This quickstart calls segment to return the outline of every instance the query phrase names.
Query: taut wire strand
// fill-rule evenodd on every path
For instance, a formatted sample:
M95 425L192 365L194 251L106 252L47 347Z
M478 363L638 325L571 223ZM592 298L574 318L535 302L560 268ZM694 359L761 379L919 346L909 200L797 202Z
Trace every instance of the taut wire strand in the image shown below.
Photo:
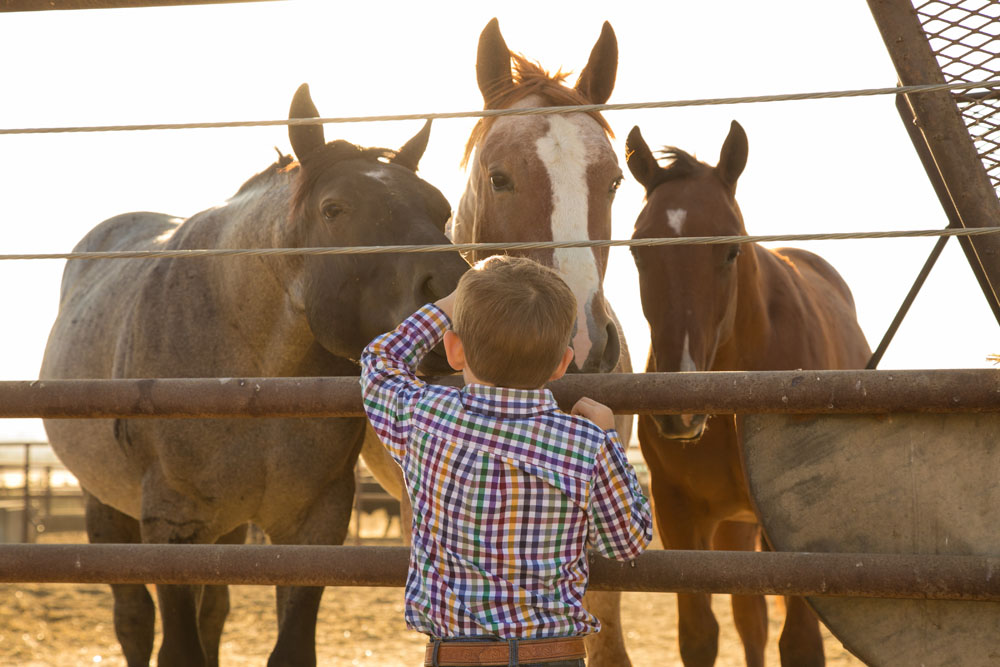
M981 82L964 82L944 84L929 84L881 88L736 97L629 103L579 105L569 106L482 110L459 112L428 113L269 120L117 125L63 127L0 128L0 135L165 130L198 129L295 125L316 125L327 124L488 117L492 116L561 114L577 112L609 111L742 104L770 102L812 100L959 90L970 90L1000 87L1000 78Z
M659 246L738 244L765 242L808 241L933 237L952 236L976 236L1000 232L1000 226L974 228L801 234L785 234L742 236L717 236L604 240L475 243L452 244L290 248L145 250L18 254L0 254L0 260L74 260L208 257L310 255L336 255L408 253L464 252L482 250L497 251L526 250L550 248L640 247Z

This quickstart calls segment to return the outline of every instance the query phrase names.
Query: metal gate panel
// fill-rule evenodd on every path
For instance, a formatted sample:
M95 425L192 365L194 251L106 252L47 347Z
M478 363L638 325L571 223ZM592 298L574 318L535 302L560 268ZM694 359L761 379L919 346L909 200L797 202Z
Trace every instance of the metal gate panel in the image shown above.
M1000 554L1000 439L1000 416L991 414L802 415L747 415L742 426L745 465L750 491L769 543L778 551L973 555ZM814 597L809 600L834 635L853 653L871 665L961 665L970 667L1000 664L1000 603Z

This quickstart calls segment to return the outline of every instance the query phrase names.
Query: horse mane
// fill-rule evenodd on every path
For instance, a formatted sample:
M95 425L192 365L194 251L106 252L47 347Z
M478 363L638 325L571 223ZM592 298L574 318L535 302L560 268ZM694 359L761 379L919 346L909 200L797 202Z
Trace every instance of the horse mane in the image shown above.
M512 53L511 57L514 66L512 80L502 80L496 84L494 88L484 92L484 98L488 100L488 108L499 109L509 108L531 95L539 95L545 102L545 106L572 106L593 104L574 88L567 87L564 82L570 73L559 70L554 74L550 74L537 63L530 61L522 55ZM474 127L467 143L461 166L466 167L475 147L489 131L498 116L481 117ZM614 135L608 123L598 111L589 111L588 114L595 119L608 137L613 139Z
M361 147L344 140L335 140L308 153L303 159L309 168L301 171L292 200L292 213L298 213L306 201L319 180L328 169L341 162L352 159L359 159L375 162L390 162L396 155L396 151L387 148L371 147ZM288 163L284 170L290 171L299 167L302 161Z
M241 195L257 186L260 182L270 179L276 174L285 170L295 160L292 156L283 154L276 148L278 155L277 161L264 170L252 176L239 188L234 197Z

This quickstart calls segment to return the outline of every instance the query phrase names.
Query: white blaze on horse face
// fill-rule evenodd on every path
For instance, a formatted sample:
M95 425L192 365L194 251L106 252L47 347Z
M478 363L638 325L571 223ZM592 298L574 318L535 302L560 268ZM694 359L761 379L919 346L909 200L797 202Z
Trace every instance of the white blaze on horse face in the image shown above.
M588 143L584 140L582 123L594 123L589 117L583 116L572 118L553 114L549 119L549 131L536 141L537 153L548 174L552 191L551 233L554 241L567 241L589 239L589 190L587 180L589 158ZM578 319L577 332L572 341L577 365L582 368L593 346L589 331L593 324L592 301L600 288L600 274L593 251L589 248L577 249L554 249L555 267L576 296L578 304Z
M685 332L685 337L683 345L679 367L679 370L683 372L698 371L697 367L690 354L689 339L689 334Z
M679 366L679 370L683 372L698 371L697 367L690 354L689 341L689 334L686 331ZM693 414L681 414L680 418L685 427L690 427L693 418Z
M680 236L682 233L682 228L687 216L687 211L684 209L667 209L667 219L670 227L676 235Z
M388 179L387 174L385 170L379 170L374 169L363 172L362 175L369 177L378 181L384 184L388 185Z

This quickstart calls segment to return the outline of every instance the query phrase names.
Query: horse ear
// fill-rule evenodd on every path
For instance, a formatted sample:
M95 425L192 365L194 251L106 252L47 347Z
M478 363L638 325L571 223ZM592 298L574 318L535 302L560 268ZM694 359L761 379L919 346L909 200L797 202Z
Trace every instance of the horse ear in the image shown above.
M616 36L609 22L605 21L599 38L592 50L588 63L583 70L576 85L575 89L595 104L603 104L609 99L615 85L618 60L618 45Z
M748 154L748 140L745 132L739 123L734 120L731 124L731 128L720 152L720 158L716 170L723 182L734 189L738 179L745 167Z
M289 137L294 153L300 162L308 153L325 144L323 125L315 125L289 125ZM319 118L319 113L311 98L308 84L303 83L297 90L290 106L289 119L302 118Z
M487 25L482 32L479 39L476 65L478 85L483 96L486 108L490 107L497 94L513 85L511 69L511 54L500 32L498 20L494 17Z
M648 195L658 182L656 176L661 169L651 151L642 136L638 126L634 126L627 137L626 144L626 162L630 171L639 183L643 185Z
M392 159L391 162L405 167L415 172L417 171L418 164L427 147L431 126L431 120L428 119L422 129L401 148Z

